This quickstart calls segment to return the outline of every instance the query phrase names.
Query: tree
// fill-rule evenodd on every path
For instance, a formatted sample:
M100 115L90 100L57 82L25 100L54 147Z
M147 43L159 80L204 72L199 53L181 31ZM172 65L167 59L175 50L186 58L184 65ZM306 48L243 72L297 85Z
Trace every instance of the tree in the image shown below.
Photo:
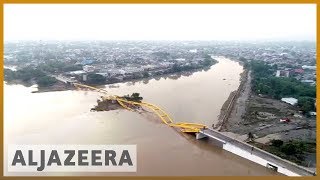
M180 72L181 70L181 68L176 62L172 67L173 72Z
M282 140L278 140L275 139L271 140L272 147L273 146L278 147L282 146L284 142Z
M143 71L143 77L147 78L148 76L149 78L149 73L145 71L144 73Z
M292 155L296 154L297 150L295 145L291 143L287 143L289 144L285 144L281 149L281 151L287 155Z
M276 66L272 66L268 65L263 62L259 62L251 61L250 63L250 67L253 73L252 90L260 94L264 94L277 99L281 99L281 97L289 96L297 98L301 96L305 96L313 98L317 97L316 96L316 88L303 83L299 81L294 78L288 77L290 78L284 77L274 77L274 73L276 69ZM309 108L311 107L306 107Z
M141 102L143 98L141 96L140 98L140 93L132 93L132 95L131 96L127 95L124 96L124 98L130 101Z
M20 80L24 82L27 82L34 79L40 78L46 76L46 74L41 70L40 69L29 66L28 66L26 67L25 67L16 71L12 71L7 69L5 69L5 79L8 81L16 80Z
M308 97L299 97L298 100L298 105L304 113L311 112L309 111L314 111L315 109L315 102L314 98Z
M15 79L16 79L16 73L10 69L6 69L5 67L4 72L4 77L5 81L11 81Z
M45 87L50 86L57 82L56 78L48 76L42 76L44 77L37 78L37 79L36 81L39 87Z
M202 63L203 66L210 66L213 62L211 57L206 57Z
M94 73L92 74L88 74L87 76L87 80L86 82L90 84L104 84L106 81L106 77L103 77L105 76L98 74L94 74Z
M240 56L239 61L245 62L243 63L247 62L247 59L243 57L241 57Z

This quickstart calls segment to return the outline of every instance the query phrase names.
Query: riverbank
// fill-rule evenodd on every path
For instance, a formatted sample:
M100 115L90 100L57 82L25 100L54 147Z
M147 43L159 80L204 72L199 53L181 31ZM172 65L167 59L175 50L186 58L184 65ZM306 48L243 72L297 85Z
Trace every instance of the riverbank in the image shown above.
M72 86L65 83L61 81L57 81L57 82L50 86L44 87L39 87L34 81L30 81L26 82L21 80L13 80L8 82L6 81L4 82L8 85L22 85L26 87L33 87L37 88L37 90L31 92L34 93L40 93L47 92L62 91L71 90L75 90L75 87Z
M133 79L125 79L121 81L111 82L106 83L102 85L97 85L97 87L107 86L107 85L111 88L115 88L119 87L115 84L122 83L130 83L134 84L141 81L146 84L151 80L155 79L156 80L160 80L161 78L165 79L169 78L168 79L176 80L182 77L187 77L192 75L197 72L206 71L208 71L209 70L211 66L210 67L206 68L195 69L186 71L177 72L173 73L169 73L160 75L155 75L148 77L139 78ZM212 65L212 66L216 64L218 63L216 63Z
M49 92L60 91L73 90L77 89L75 87L69 84L65 83L61 81L59 81L55 83L51 86L45 87L38 87L38 90L36 91L31 92L33 93L40 93Z
M103 84L90 84L88 85L100 87L108 85L115 88L117 86L113 86L114 84L121 83L126 83L130 82L134 84L136 82L143 81L144 83L148 83L148 81L153 79L158 80L162 78L166 79L167 78L176 80L177 79L184 76L190 76L194 73L196 72L205 71L209 70L212 66L218 63L219 62L214 61L209 67L199 68L187 70L185 70L178 72L168 73L150 76L151 77L133 78L120 80L109 82L107 82ZM58 79L57 78L58 81L49 86L45 86L39 87L38 85L38 89L39 90L31 92L34 93L52 92L56 91L75 90L76 88L67 83L64 82ZM29 81L27 82L17 79L14 80L6 81L6 83L11 85L20 84L24 86L29 87L37 84L36 83L35 81Z
M240 84L237 90L231 92L228 98L223 105L220 112L217 125L212 125L213 128L218 130L221 131L225 130L227 125L231 122L229 122L230 117L235 116L230 114L234 112L234 108L238 109L240 110L236 110L237 114L237 117L241 116L245 111L243 107L243 103L246 102L247 99L250 92L251 87L250 85L251 81L251 77L250 73L251 72L246 69L240 74Z
M271 145L271 140L281 140L285 143L293 141L315 147L316 137L316 124L315 117L307 118L299 113L299 109L296 107L278 100L258 95L252 92L251 91L251 83L252 79L250 71L246 71L246 75L242 74L241 79L241 83L237 91L232 92L222 108L219 118L219 125L214 127L221 132L239 140L247 143L249 133L253 134L254 142L249 142L253 145L275 154L303 166L313 168L315 167L315 152L311 153L306 149L305 153L294 155L287 155L280 151L280 148L276 148ZM285 117L291 121L287 123L280 122L280 119Z

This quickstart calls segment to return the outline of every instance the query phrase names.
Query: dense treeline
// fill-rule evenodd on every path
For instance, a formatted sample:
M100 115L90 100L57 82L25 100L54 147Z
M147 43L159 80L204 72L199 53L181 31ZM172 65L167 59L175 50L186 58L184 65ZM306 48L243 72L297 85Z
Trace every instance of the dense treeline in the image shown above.
M210 55L205 55L204 57L204 61L203 59L199 64L195 65L185 65L181 66L176 63L174 64L170 70L170 73L173 73L178 72L191 70L201 68L210 67L210 66L215 64L216 62L217 64L217 60L213 59Z
M296 97L297 98L301 96L311 97L315 98L316 92L315 87L310 86L306 84L300 82L293 78L287 78L267 77L259 77L254 79L254 90L259 93L268 95L273 97L277 99L288 96Z
M26 67L16 71L13 71L9 69L4 69L5 79L7 81L17 80L21 80L25 82L29 81L35 78L38 78L46 75L45 74L42 70L41 72L41 70L30 67Z
M31 84L32 81L37 82L38 86L43 87L50 86L57 82L57 80L53 77L47 75L47 73L59 73L78 70L82 70L82 65L71 64L65 63L67 62L55 61L47 61L49 62L39 64L37 67L28 66L23 68L16 71L13 71L9 69L4 69L5 81L10 82L16 80L21 81L26 84Z
M301 108L302 111L306 112L315 110L314 104L316 96L316 88L307 84L303 83L299 81L294 78L288 77L290 78L284 77L274 77L277 67L268 65L263 62L252 61L246 65L251 68L253 76L252 87L253 91L259 94L264 94L276 99L280 99L284 97L293 97L298 99L298 104Z
M36 79L36 83L37 83L39 87L45 87L50 86L56 83L57 81L57 79L53 77L49 76L43 76L41 77L40 77Z
M302 165L306 165L307 164L302 164L305 160L305 152L311 153L315 153L316 151L316 144L312 142L295 141L291 141L285 142L281 140L276 140L274 139L269 142L271 142L271 146L269 147L269 151L273 152L272 153L277 155L281 157L292 161L298 164Z
M103 75L92 73L91 73L87 75L87 79L86 82L87 84L96 85L101 84L105 84L106 80L106 76L105 78Z
M57 82L57 81L55 78L48 76L41 70L36 68L30 67L26 67L16 71L13 71L9 69L4 69L4 75L5 81L10 82L16 80L24 82L22 83L27 83L31 84L31 81L35 81L40 87L50 86Z

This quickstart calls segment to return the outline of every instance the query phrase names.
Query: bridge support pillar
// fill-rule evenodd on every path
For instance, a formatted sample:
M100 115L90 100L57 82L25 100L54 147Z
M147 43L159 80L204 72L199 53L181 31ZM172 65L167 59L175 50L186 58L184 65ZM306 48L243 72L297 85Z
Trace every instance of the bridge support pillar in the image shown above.
M204 134L199 132L197 133L196 134L196 138L197 140L202 139L206 137L209 137Z

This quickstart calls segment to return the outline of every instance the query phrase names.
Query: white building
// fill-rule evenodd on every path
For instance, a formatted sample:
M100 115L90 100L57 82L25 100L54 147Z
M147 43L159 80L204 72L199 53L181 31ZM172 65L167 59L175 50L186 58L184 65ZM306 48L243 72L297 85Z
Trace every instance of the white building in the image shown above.
M88 65L84 65L83 68L84 71L87 72L93 72L95 70L94 66Z
M197 49L193 49L191 50L188 51L192 53L197 53Z
M74 75L79 75L87 73L86 72L82 70L78 70L76 71L72 71L67 74Z
M316 66L310 66L304 65L303 64L302 69L307 69L316 70Z
M298 99L290 97L288 98L282 98L281 101L283 101L287 103L292 105L296 105L298 103Z

